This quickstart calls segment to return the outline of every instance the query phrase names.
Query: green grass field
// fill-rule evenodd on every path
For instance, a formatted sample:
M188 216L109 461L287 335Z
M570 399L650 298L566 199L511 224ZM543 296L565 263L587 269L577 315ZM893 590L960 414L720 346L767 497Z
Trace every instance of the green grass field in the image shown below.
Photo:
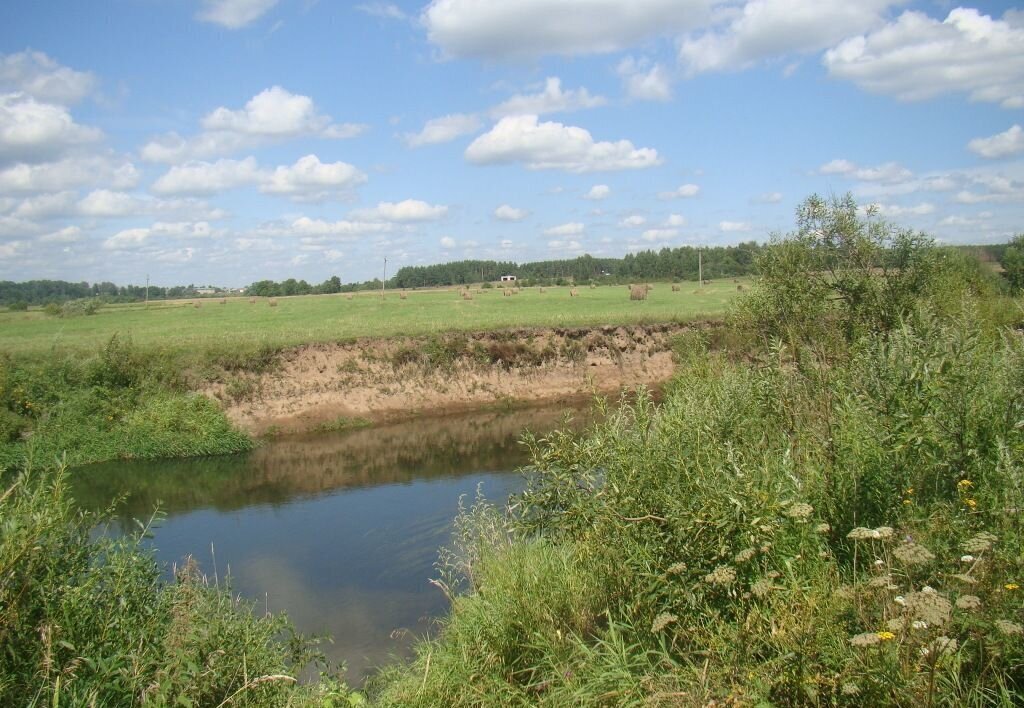
M0 313L0 350L16 356L43 354L54 349L94 352L114 335L129 336L137 347L175 353L223 350L239 345L281 347L364 337L413 336L457 330L487 330L526 327L559 327L691 320L722 315L728 303L738 294L737 283L730 279L711 282L702 288L692 281L680 284L681 292L673 292L668 283L655 283L646 301L631 301L627 286L580 287L574 299L566 287L522 288L517 296L505 297L500 289L483 290L464 301L457 290L408 291L406 300L390 290L382 302L379 293L359 293L350 301L343 294L277 298L275 308L263 297L251 304L248 297L228 298L224 305L215 299L203 299L198 309L189 301L107 306L94 315L65 318L49 316L40 311Z

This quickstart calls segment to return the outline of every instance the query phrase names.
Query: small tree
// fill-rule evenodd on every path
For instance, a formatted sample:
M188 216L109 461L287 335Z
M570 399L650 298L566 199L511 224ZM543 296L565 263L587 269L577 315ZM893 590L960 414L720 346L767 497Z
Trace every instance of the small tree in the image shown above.
M1024 234L1018 234L1012 240L1004 252L1001 260L1001 264L1004 270L1004 275L1014 293L1019 293L1024 290Z

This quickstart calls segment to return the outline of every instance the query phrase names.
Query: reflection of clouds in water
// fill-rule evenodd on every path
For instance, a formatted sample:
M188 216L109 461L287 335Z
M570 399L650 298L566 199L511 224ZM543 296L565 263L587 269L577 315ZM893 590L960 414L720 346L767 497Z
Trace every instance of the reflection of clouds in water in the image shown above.
M292 566L286 558L278 556L254 556L233 570L233 585L237 592L246 588L271 588L266 594L266 606L273 612L286 611L294 624L307 634L330 634L334 643L323 643L322 648L333 662L345 662L350 678L356 680L374 667L384 664L394 655L407 655L412 638L404 633L391 637L395 629L405 629L417 636L427 629L427 616L439 614L447 606L443 596L423 579L423 591L388 589L345 585L330 589L308 583L308 575ZM265 607L263 596L257 598L259 612Z

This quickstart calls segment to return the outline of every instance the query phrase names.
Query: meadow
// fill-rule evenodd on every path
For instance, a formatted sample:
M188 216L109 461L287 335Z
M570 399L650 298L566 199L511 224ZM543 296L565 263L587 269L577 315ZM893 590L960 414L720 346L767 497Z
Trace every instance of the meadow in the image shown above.
M646 301L631 301L628 286L578 287L576 297L570 297L569 287L521 288L516 296L504 296L502 289L472 289L472 299L463 299L459 289L405 291L387 291L382 301L379 293L361 292L349 299L346 294L263 298L236 297L216 299L104 306L94 315L63 318L45 314L42 310L0 313L0 350L14 356L43 354L54 349L94 352L117 334L142 348L180 354L233 349L242 344L276 349L304 344L348 340L364 337L417 336L457 330L476 331L527 327L561 327L679 321L721 316L741 285L747 288L748 280L721 279L701 287L693 281L680 284L678 293L667 283L654 283Z

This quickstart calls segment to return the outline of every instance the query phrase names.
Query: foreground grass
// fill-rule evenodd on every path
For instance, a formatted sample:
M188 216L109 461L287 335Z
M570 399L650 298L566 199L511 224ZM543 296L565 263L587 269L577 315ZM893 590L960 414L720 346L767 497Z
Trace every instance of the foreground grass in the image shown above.
M730 279L711 282L702 288L693 282L682 283L677 293L666 283L656 283L645 301L630 301L627 286L579 287L577 297L570 297L568 288L522 288L517 296L503 297L501 289L483 290L464 301L457 290L408 291L405 301L391 291L382 302L379 293L359 293L349 301L344 294L277 298L273 308L267 299L227 298L225 305L216 300L196 300L203 305L198 309L189 301L101 308L95 315L61 319L40 312L0 312L0 350L15 356L45 354L55 349L93 353L115 334L131 338L140 348L164 351L187 360L192 353L200 356L243 348L275 348L366 337L416 336L451 331L478 331L525 327L559 327L689 320L722 315L728 303L738 294L737 284Z

